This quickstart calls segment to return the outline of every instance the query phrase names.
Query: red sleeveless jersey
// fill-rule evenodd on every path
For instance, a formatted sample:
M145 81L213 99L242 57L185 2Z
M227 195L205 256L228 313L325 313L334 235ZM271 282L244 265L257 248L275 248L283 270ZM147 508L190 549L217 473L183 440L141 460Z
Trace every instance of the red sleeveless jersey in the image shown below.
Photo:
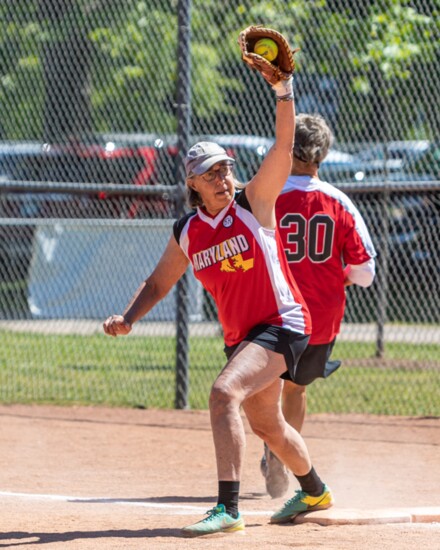
M216 216L212 218L200 208L177 221L174 226L174 233L178 243L192 264L195 276L212 296L217 306L219 319L223 329L225 344L231 346L240 343L254 326L262 324L276 325L303 334L311 334L310 313L290 272L279 236L278 231L263 228L253 215L243 192Z

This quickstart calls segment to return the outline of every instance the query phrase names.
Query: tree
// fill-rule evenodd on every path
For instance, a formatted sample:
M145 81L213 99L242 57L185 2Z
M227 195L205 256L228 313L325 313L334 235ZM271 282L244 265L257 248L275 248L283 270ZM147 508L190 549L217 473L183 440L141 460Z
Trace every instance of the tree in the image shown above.
M439 82L439 9L437 0L312 0L274 0L270 2L245 0L193 0L191 28L192 88L192 125L195 132L266 134L272 131L273 103L271 89L241 62L237 42L238 31L251 23L263 23L284 32L294 47L299 46L296 77L297 105L300 110L321 110L331 120L339 140L351 141L384 137L383 112L387 113L386 136L399 138L438 135L440 116L434 108ZM72 134L110 131L172 133L176 130L177 0L75 0L8 0L0 4L0 102L3 137L61 140Z

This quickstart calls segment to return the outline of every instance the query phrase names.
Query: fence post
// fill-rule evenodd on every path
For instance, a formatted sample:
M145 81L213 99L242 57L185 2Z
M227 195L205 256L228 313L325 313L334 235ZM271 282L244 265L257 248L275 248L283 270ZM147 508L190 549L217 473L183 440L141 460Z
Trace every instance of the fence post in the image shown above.
M376 353L376 357L382 358L385 350L385 337L384 330L387 319L388 295L388 277L389 255L390 251L389 242L390 192L389 187L387 183L381 194L381 233L382 237L381 241L378 271L377 275L378 283L377 326Z
M177 143L178 153L176 157L176 182L181 192L177 193L176 204L176 213L178 217L184 214L185 202L185 174L183 162L188 146L190 131L191 90L190 39L190 24L191 0L179 0L178 5L177 74L177 103L176 107L177 119ZM189 373L189 319L188 272L186 272L177 283L176 290L176 367L175 390L175 409L188 409Z
M382 254L379 266L378 278L379 282L378 301L378 321L376 347L376 357L382 358L385 350L385 326L387 319L388 297L388 276L389 254L389 234L390 212L390 190L389 165L388 161L389 157L388 144L390 140L390 108L388 96L387 84L382 73L380 68L376 66L378 87L379 87L376 100L378 108L378 112L382 111L383 115L378 128L378 135L380 135L384 145L383 153L384 161L383 171L385 176L385 186L381 195L381 203L382 237L381 250Z

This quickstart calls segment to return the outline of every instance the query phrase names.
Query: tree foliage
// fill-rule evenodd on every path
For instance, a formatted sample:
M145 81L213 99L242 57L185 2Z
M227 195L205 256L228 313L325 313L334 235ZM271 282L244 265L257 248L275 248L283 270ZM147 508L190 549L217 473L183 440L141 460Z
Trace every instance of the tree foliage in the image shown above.
M438 118L428 119L438 85L439 45L439 1L372 0L361 2L350 0L241 1L193 0L191 10L191 80L193 123L202 127L237 133L243 126L243 107L249 99L249 86L258 89L263 117L270 120L270 112L264 101L271 93L266 84L249 72L240 59L237 41L238 31L248 24L263 23L285 33L293 46L299 46L297 78L299 102L326 78L335 83L332 99L337 100L338 115L333 123L345 128L348 140L377 134L380 125L377 120L384 112L388 136L408 137L439 132ZM82 79L92 115L91 125L95 131L139 131L165 133L175 131L178 44L177 33L179 1L175 0L76 0L12 0L0 3L0 107L2 111L1 130L4 138L40 138L43 134L45 97L52 89L45 70L51 48L70 48L77 37L86 38L91 48L80 51L88 68L66 79L65 87ZM428 74L432 77L420 94L420 79ZM256 131L251 122L246 131ZM75 71L75 63L64 70Z

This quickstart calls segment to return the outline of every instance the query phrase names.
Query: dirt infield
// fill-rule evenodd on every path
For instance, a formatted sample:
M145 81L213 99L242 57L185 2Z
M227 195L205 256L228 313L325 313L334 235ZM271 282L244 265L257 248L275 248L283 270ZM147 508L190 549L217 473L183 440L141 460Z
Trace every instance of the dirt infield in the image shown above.
M306 523L277 526L268 524L269 514L282 504L283 499L273 500L264 493L264 482L258 470L262 444L248 429L245 473L242 482L241 510L246 522L246 536L231 535L200 539L182 539L178 528L199 519L215 502L217 486L213 447L207 411L166 411L17 405L0 407L0 518L0 547L15 547L59 549L231 549L369 549L439 549L440 542L440 419L333 415L315 415L307 418L304 433L314 463L323 478L332 487L337 502L327 519L309 515ZM297 488L296 481L292 478L291 495Z

